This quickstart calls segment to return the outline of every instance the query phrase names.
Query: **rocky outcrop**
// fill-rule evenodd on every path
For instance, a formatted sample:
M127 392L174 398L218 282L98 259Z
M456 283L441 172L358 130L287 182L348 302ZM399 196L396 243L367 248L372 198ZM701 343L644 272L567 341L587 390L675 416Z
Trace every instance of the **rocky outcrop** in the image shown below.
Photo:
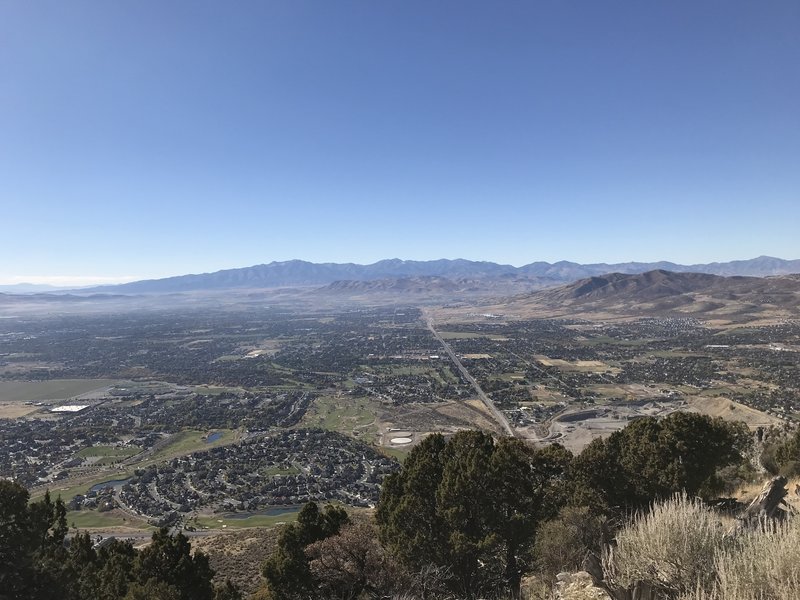
M556 591L556 598L563 600L613 600L611 596L603 589L596 586L592 577L587 571L580 571L576 573L561 573L557 575Z

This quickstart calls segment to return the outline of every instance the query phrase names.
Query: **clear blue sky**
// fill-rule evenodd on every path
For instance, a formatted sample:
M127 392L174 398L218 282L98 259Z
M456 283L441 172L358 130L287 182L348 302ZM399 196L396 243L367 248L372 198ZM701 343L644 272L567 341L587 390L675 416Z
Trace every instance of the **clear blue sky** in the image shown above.
M366 263L385 258L426 259L460 257L516 264L564 259L586 262L666 259L686 263L770 255L800 259L800 1L482 1L159 1L0 0L0 282L166 276L290 259Z

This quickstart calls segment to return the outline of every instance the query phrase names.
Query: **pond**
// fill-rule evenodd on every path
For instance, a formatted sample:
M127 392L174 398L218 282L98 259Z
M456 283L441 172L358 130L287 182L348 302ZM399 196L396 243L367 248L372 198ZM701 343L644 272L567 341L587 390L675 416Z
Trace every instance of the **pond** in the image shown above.
M206 439L206 443L212 443L222 438L224 433L220 432L213 432L208 435Z
M107 487L118 487L123 485L128 482L130 478L124 479L118 479L105 481L94 485L89 490L97 492Z

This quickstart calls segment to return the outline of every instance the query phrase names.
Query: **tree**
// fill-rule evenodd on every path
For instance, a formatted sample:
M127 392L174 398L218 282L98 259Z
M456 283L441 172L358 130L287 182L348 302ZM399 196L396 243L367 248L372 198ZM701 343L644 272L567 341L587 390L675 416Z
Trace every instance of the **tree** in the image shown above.
M337 534L342 526L350 521L347 514L341 507L327 506L324 512L320 512L316 503L310 501L301 509L296 523L287 525L279 536L276 550L264 563L262 573L267 581L267 586L274 600L302 598L313 596L316 588L316 583L309 569L305 548L310 544Z
M571 572L581 570L584 560L590 552L599 555L604 534L602 519L591 513L589 507L565 506L557 517L542 524L537 532L535 546L536 565L538 573L546 580L553 583L557 574L564 571Z
M181 533L171 537L165 527L153 534L151 543L136 555L133 566L134 578L143 586L150 580L162 582L175 588L181 600L212 600L211 580L214 573L209 565L207 556L201 552L196 552L192 555L188 538Z
M558 444L535 450L518 439L503 438L497 444L491 460L491 473L493 485L493 513L496 520L494 527L504 553L504 585L514 594L518 593L522 575L533 563L532 548L536 538L536 532L541 523L553 518L567 501L567 478L572 457L571 453Z
M3 479L0 483L0 600L118 600L122 598L141 598L171 600L212 600L211 580L213 573L204 554L198 551L192 555L188 539L181 534L170 536L165 528L155 533L151 545L137 553L130 543L115 541L96 552L88 534L78 534L71 539L68 550L65 544L67 531L66 508L60 498L53 502L48 492L40 501L29 503L28 490L15 483Z
M519 440L503 439L495 443L491 436L477 431L458 432L446 444L441 436L431 436L411 451L402 471L387 478L376 514L382 541L407 568L416 573L430 565L450 571L450 590L461 597L498 593L502 588L518 594L521 573L532 563L531 549L538 523L556 514L566 498L565 485L571 454L558 445L538 450Z
M344 526L338 534L313 543L306 548L306 554L310 561L310 572L319 583L323 597L350 600L367 595L371 597L388 597L398 590L407 590L408 578L401 568L385 551L377 539L377 532L371 523L359 523Z
M10 481L0 479L0 591L0 598L23 598L32 586L33 574L33 549L32 528L28 506L29 495L26 489Z
M636 420L624 429L614 433L606 440L594 440L575 460L573 466L575 489L574 503L594 506L642 508L655 499L663 499L680 491L709 498L720 491L724 484L717 472L724 467L741 462L750 443L750 437L744 425L693 413L676 412L661 420L649 417Z
M60 498L53 502L48 491L41 500L29 504L28 490L18 484L7 480L0 480L0 594L0 598L19 599L42 598L59 598L68 597L64 592L73 586L74 582L65 571L66 559L64 540L67 532L66 509Z
M788 476L793 476L800 473L800 428L792 436L778 444L771 449L774 454L773 465L764 465L772 468L768 469L775 474L779 473Z
M376 514L381 541L411 570L417 571L429 564L440 565L448 564L447 540L445 523L437 508L437 491L442 479L442 454L446 444L444 437L438 433L429 436L411 450L400 472L394 473L385 479Z
M466 595L497 587L498 557L493 550L498 541L492 526L496 521L493 511L493 505L495 489L490 467L494 446L492 437L479 431L465 431L453 436L442 453L443 466L441 480L436 490L437 510L445 525L448 545L446 549L457 593Z
M96 575L97 583L95 594L85 597L100 600L113 600L123 597L127 593L129 582L133 575L133 565L136 553L131 543L114 540L108 545L102 548L97 552L98 560L98 566Z
M130 585L129 590L122 600L181 600L182 596L178 589L174 586L160 580L152 578L148 580L144 583L134 582Z

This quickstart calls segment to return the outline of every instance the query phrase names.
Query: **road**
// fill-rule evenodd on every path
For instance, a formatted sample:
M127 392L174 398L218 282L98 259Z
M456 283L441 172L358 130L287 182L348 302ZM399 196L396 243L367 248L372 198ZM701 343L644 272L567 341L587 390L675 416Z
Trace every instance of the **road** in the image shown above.
M469 373L451 347L440 335L435 329L432 317L426 311L424 314L428 328L440 343L452 361L465 378L473 387L479 398L509 436L516 437L516 432L505 416L494 404L491 400L481 388L476 380Z

